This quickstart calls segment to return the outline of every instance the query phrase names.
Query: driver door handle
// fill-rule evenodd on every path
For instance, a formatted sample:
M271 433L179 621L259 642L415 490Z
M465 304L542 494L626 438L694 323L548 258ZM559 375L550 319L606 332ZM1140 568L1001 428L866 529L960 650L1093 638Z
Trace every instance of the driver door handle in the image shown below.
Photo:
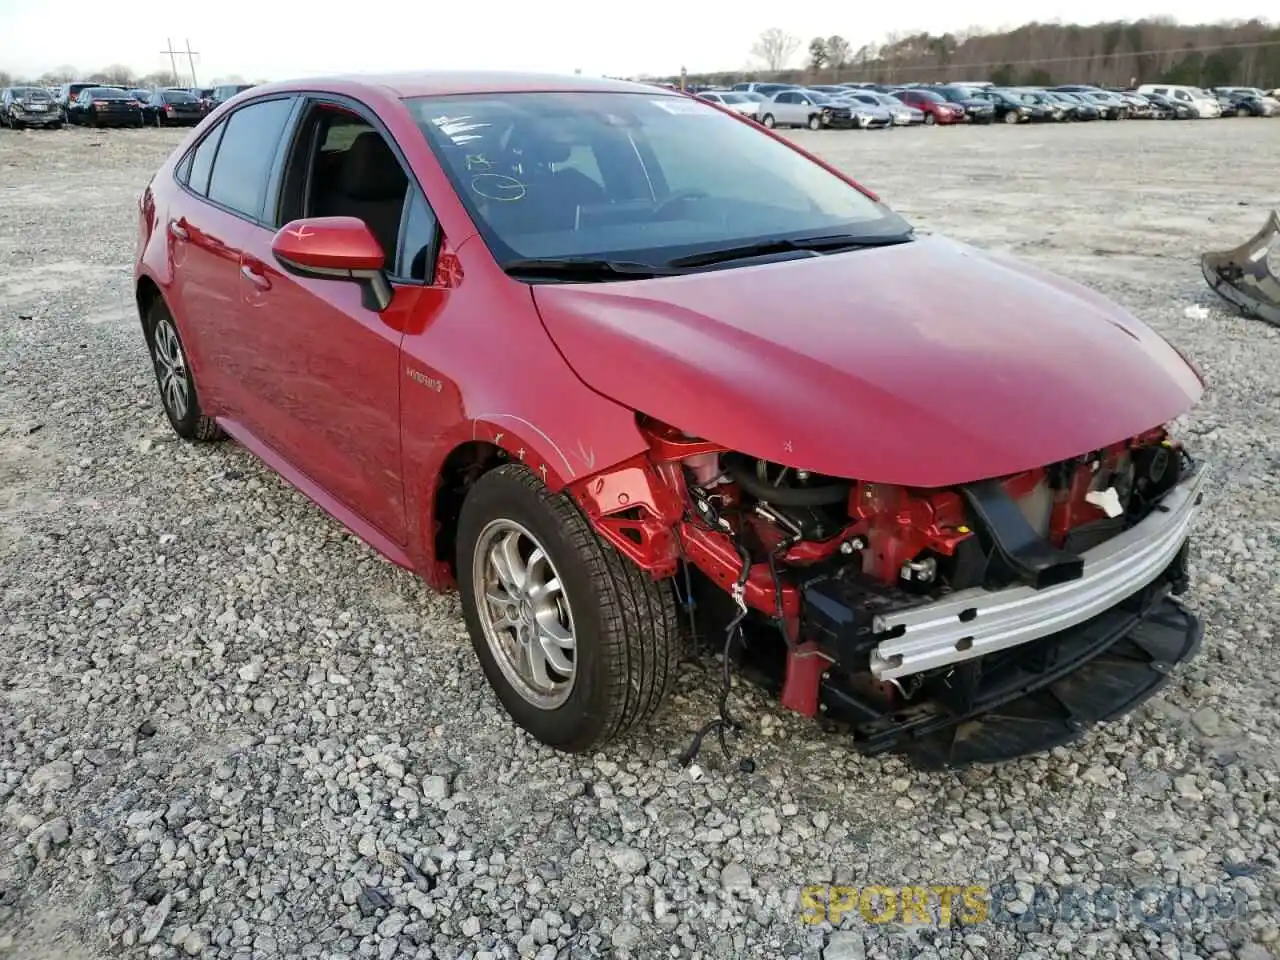
M243 277L259 289L268 290L271 286L270 281L266 275L258 271L250 264L245 263L241 267L241 272Z
M168 228L170 233L175 239L184 240L189 239L189 233L185 227L177 221L170 221Z

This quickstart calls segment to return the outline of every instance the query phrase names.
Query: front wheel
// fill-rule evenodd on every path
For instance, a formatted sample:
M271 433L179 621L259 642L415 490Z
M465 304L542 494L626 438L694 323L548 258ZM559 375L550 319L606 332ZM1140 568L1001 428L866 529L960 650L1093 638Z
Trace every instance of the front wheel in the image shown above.
M762 122L765 127L772 129L776 127L776 121L772 114L765 114L761 122Z
M930 113L926 113L924 119L924 125L934 125L936 122L934 115Z
M1015 125L1019 122L1019 117L1017 113L1011 110L1004 114L1004 118L1003 119L1006 124L1011 124Z
M571 498L553 493L523 464L508 464L486 473L474 485L463 504L458 529L457 571L464 615L482 669L510 717L542 743L565 752L586 752L616 738L651 716L666 697L676 674L681 640L674 594L669 583L656 581L599 538Z
M815 115L810 116L807 123L808 129L816 131L822 129L822 121L819 115L815 114Z

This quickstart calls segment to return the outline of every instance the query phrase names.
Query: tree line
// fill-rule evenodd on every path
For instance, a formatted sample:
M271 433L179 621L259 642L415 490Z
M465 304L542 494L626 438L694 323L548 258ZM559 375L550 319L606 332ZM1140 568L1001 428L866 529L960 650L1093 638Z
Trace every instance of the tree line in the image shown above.
M986 80L999 84L1091 83L1120 86L1155 81L1207 87L1237 85L1280 88L1280 28L1258 19L1228 23L1184 25L1164 16L1129 22L1121 21L1089 25L1032 22L1004 32L988 32L976 27L953 33L889 34L882 43L869 43L855 49L843 36L813 37L806 47L802 39L777 27L763 31L751 48L752 65L741 70L687 75L687 82L722 84L754 79L771 79L789 82L884 82ZM797 55L804 49L803 64Z
M50 87L69 82L83 81L98 83L105 86L150 89L166 87L189 86L190 75L175 75L170 71L159 71L140 75L125 65L114 64L100 69L84 73L71 66L63 66L43 73L37 77L16 76L5 70L0 70L0 87L27 84ZM213 86L220 84L239 84L247 82L237 75L220 78L206 85Z

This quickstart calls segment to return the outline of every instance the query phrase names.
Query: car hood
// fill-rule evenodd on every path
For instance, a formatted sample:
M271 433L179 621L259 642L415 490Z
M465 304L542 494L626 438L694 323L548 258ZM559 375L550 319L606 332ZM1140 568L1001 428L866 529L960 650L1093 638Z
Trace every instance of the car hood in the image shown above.
M829 475L923 487L944 486L1017 472L1085 453L1162 424L1185 412L1203 391L1199 377L1174 349L1134 317L1089 288L935 235L900 245L678 276L595 284L543 284L531 288L547 332L579 377L601 395L688 432L750 455Z

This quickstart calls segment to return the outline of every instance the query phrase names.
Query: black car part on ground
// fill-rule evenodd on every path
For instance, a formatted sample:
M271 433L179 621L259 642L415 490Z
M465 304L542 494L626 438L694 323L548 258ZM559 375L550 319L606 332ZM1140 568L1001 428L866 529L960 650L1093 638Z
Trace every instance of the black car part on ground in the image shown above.
M1280 235L1280 211L1273 211L1262 229L1244 244L1230 250L1204 253L1201 259L1202 273L1211 288L1247 316L1280 326L1280 279L1272 272L1271 261L1280 251L1271 249Z

